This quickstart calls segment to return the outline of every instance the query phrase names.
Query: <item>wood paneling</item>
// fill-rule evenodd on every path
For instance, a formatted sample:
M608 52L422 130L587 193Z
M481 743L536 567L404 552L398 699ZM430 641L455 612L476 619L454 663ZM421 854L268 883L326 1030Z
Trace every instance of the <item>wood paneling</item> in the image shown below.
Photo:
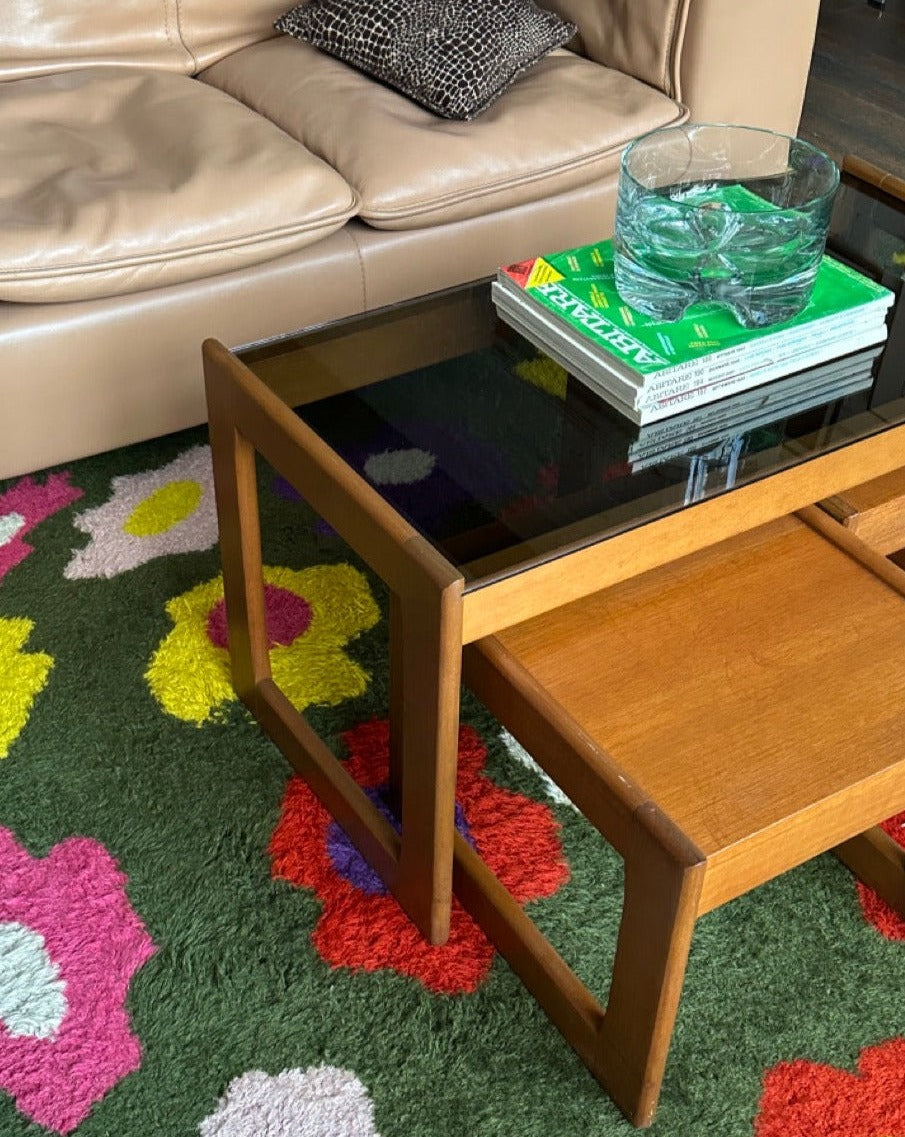
M862 0L822 0L815 45L799 134L820 147L839 162L846 153L859 155L900 176L905 175L905 0L887 0L881 10Z

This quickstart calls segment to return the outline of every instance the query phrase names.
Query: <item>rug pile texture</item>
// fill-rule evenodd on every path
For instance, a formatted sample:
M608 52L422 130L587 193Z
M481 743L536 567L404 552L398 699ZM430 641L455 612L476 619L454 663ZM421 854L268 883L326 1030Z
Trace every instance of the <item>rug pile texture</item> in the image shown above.
M0 484L0 1136L76 1133L88 1137L624 1137L633 1132L464 911L456 910L448 946L425 946L352 845L236 699L229 682L227 635L207 434L199 429ZM654 1134L660 1137L905 1137L905 926L827 855L712 913L698 923ZM274 676L375 800L387 776L387 604L382 585L303 501L262 464L259 471L268 620ZM605 996L621 905L621 863L511 737L466 692L462 713L457 824L584 979ZM429 459L396 466L385 439L369 468L414 490L432 469Z

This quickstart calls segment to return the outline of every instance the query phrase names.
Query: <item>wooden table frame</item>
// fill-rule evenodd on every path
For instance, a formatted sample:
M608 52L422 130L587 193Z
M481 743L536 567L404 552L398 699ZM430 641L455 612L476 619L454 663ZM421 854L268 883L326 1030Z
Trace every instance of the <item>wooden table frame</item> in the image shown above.
M625 876L622 916L606 1007L602 1006L465 840L457 839L455 850L455 892L607 1092L636 1126L648 1126L654 1118L695 924L700 916L829 848L858 876L905 917L905 851L875 823L905 807L905 760L878 772L857 771L843 790L805 807L786 805L767 827L736 833L721 848L703 848L604 747L523 664L505 632L470 645L465 651L464 681L534 757L623 860ZM905 605L905 573L814 505L798 511L794 518L862 567ZM532 638L567 682L583 667L570 656L568 635L557 628L558 614L554 612L519 627L519 636ZM604 615L581 606L572 627L598 659L607 652L597 639ZM648 682L656 683L659 667L654 645L648 656ZM727 644L733 644L731 606L726 611ZM638 677L643 666L635 659L625 665ZM673 574L664 583L666 591L679 590ZM733 761L747 763L751 756L738 752ZM802 577L808 573L808 562L797 561Z
M267 384L218 341L207 340L203 352L233 682L238 695L294 767L305 778L428 940L442 944L448 936L453 874L455 787L462 647L468 643L794 511L865 480L900 468L905 452L905 426L898 426L594 544L581 543L526 570L468 590L461 573L334 453L287 405L287 399L300 401L306 377L293 370L288 385ZM383 817L275 684L269 666L254 454L260 453L350 545L386 584L390 594L390 783L399 800L400 833ZM384 351L374 354L365 340L357 385L440 359L490 339L486 310L476 310L468 295L454 291L421 305L405 306L383 318L376 330ZM310 361L309 397L318 397L338 373L332 350L342 355L347 349L341 325L334 340L327 333L316 361ZM455 335L438 339L439 329L453 327Z
M307 401L446 359L491 342L493 310L471 290L456 290L307 336L284 368L278 354L254 372L221 344L209 339L203 349L233 684L256 719L337 820L428 940L441 944L448 937L452 887L588 1066L636 1126L648 1124L654 1113L695 918L727 898L708 893L706 856L630 780L620 775L541 691L526 698L506 676L507 663L495 645L494 634L795 512L851 548L882 577L885 562L813 505L864 482L893 475L905 466L905 424L893 426L715 497L596 541L565 530L551 537L555 557L471 583L332 451L290 408ZM385 583L390 596L390 785L402 826L397 834L275 684L269 667L256 476L257 453L281 473ZM585 988L454 827L455 785L463 652L469 684L492 706L516 708L517 731L626 861L625 902L610 997L606 1009ZM835 850L850 867L896 906L905 909L905 856L884 834L872 830Z
M458 721L463 578L310 430L283 402L219 344L209 341L203 347L233 685L237 693L295 769L302 775L427 937L441 943L448 936ZM391 691L390 785L400 801L401 838L276 685L271 675L265 614L255 456L258 451L338 530L390 589ZM435 755L435 761L416 761L411 755Z
M656 1106L694 921L724 898L702 896L707 859L629 779L618 776L548 699L515 697L492 634L799 510L850 542L898 587L904 574L811 504L867 479L888 474L905 464L905 425L900 425L674 513L468 592L462 576L294 413L284 400L222 345L208 340L204 355L233 683L242 700L296 770L303 776L431 943L445 942L454 880L457 896L494 942L598 1080L636 1125L649 1124ZM390 782L399 803L402 830L397 834L275 684L269 668L257 496L256 451L293 485L385 582L390 594ZM571 971L454 827L459 699L464 650L467 681L491 707L515 706L509 724L626 860L623 918L609 1003L605 1010ZM839 850L846 863L898 906L904 903L902 854L885 835L873 833Z

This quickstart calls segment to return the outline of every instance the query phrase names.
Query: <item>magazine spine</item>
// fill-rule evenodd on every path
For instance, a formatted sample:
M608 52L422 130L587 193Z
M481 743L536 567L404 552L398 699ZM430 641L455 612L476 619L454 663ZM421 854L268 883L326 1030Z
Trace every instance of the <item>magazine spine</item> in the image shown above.
M741 374L721 379L641 405L637 408L644 421L654 421L683 410L687 410L733 393L750 389L798 370L817 365L842 355L882 343L885 336L885 325L879 334L869 326L858 333L825 340L803 355L772 361Z

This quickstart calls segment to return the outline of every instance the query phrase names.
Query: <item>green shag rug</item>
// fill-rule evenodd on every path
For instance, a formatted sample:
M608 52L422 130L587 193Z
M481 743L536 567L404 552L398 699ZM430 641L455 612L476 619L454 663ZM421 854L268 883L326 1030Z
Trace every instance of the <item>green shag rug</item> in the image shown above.
M0 1135L7 1137L76 1132L84 1137L620 1137L633 1132L505 964L461 913L449 947L426 949L345 839L231 693L206 430L199 429L0 484ZM904 927L859 892L848 872L827 855L705 917L697 927L654 1133L658 1137L896 1137L905 1134ZM262 466L260 488L274 670L287 692L366 786L376 791L385 775L386 600L380 583L288 487ZM621 863L484 710L464 695L459 822L583 978L605 994L621 904Z

